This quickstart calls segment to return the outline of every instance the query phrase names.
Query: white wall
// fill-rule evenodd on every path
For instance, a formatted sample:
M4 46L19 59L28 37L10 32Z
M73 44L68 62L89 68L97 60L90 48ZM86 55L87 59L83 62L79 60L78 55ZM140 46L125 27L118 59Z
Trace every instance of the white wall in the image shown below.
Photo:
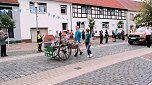
M136 25L134 21L130 20L131 16L130 18L130 14L134 14L134 16L140 13L138 12L128 11L127 14L127 24L128 28L127 26L128 30L128 34L129 32L130 28L130 24L131 26L132 24L135 29Z
M13 12L12 10L13 19L15 20L16 27L14 29L14 39L9 39L12 40L16 40L14 41L19 40L21 40L21 35L20 22L20 12L18 11L19 7L12 7Z
M112 30L115 30L117 28L117 24L119 21L123 21L124 23L124 29L123 29L125 32L126 34L126 20L119 20L105 19L95 19L95 24L94 31L98 31L97 32L95 35L95 36L99 36L99 31L102 30L104 34L106 29L103 29L102 26L102 22L109 22L109 29L107 29L107 30L110 36L111 34L112 36ZM85 28L89 28L88 23L89 25L87 18L73 18L73 22L72 25L75 26L76 26L78 21L85 22ZM118 30L120 33L122 29L118 28ZM73 29L74 31L76 30L74 29Z
M58 2L51 1L45 0L47 1L41 0L38 2L47 3L47 13L39 14L38 15L38 27L41 28L48 28L48 33L50 34L54 34L56 30L61 31L62 29L62 23L68 23L68 26L69 30L71 26L70 25L70 4L66 3ZM24 39L31 39L30 27L31 28L36 28L36 14L34 13L30 13L30 12L29 8L30 10L29 3L31 1L36 1L34 0L18 0L20 4L20 9L22 10L20 14L20 18L21 30L21 38ZM67 15L61 15L61 12L60 5L67 5ZM63 17L66 19L60 19L62 18L58 19L57 17L53 18L52 13L53 14L57 16ZM50 12L51 16L48 16L48 12L49 14ZM68 20L68 21L66 20L67 18Z

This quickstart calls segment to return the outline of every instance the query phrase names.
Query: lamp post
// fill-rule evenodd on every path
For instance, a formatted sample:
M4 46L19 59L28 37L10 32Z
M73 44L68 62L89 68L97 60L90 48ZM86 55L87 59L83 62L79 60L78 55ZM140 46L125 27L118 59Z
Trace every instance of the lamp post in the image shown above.
M38 32L38 2L36 2L34 3L36 15L36 28Z

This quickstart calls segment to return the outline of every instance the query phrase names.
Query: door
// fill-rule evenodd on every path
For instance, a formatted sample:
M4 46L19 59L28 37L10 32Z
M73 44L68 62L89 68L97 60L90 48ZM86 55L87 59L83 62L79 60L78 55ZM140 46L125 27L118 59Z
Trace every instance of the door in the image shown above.
M35 28L31 28L31 36L32 42L37 42L37 29ZM45 36L47 33L48 35L48 28L38 28L38 30L42 33L40 34Z

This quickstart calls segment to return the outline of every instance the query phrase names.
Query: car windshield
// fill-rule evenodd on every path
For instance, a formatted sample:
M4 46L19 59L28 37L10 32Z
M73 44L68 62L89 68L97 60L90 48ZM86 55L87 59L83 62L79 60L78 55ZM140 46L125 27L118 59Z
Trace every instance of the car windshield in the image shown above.
M145 32L145 27L141 27L137 29L136 32Z

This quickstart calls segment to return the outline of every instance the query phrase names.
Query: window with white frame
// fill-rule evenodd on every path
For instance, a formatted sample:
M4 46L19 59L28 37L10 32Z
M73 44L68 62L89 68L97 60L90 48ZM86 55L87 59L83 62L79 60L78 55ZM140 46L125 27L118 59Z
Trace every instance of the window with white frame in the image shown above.
M46 13L47 11L47 4L45 3L38 3L37 9L38 13ZM30 11L31 13L35 13L36 12L36 8L35 7L34 2L30 2Z
M102 28L105 29L109 29L109 22L102 22Z
M67 5L61 5L61 14L67 14Z
M39 13L46 13L47 11L47 4L45 3L40 3L38 4L39 6Z
M62 30L65 31L68 29L68 23L62 23Z

